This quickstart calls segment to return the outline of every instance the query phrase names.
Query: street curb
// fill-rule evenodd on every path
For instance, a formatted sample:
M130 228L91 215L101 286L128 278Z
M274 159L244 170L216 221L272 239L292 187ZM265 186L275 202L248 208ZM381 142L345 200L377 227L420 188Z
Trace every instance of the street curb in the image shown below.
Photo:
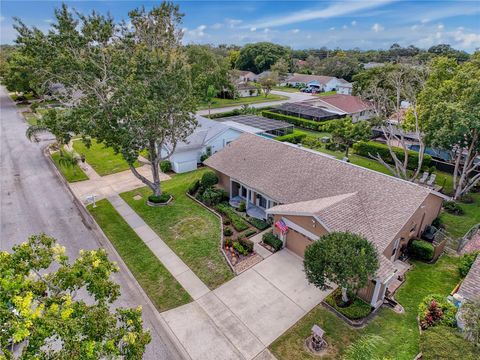
M129 282L129 287L133 287L139 292L150 309L154 314L157 320L160 324L163 330L163 334L156 329L159 336L164 342L170 343L171 347L175 348L182 359L192 360L190 356L173 332L170 327L161 315L137 281L123 260L95 220L88 211L85 206L74 194L67 182L54 163L50 153L49 144L43 147L42 152L51 168L57 176L61 183L67 190L73 201L80 213L82 221L87 228L93 232L100 246L106 248L108 253L115 254L121 266L123 273L127 275ZM168 354L173 356L175 354Z

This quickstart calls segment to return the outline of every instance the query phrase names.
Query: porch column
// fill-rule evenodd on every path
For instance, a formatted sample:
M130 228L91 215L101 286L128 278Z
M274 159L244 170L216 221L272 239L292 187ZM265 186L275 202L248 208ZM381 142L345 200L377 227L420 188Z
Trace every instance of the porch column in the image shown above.
M229 198L232 199L232 190L233 184L231 178L229 178L230 184L229 193L230 191Z
M381 283L379 279L378 278L376 279L375 280L376 283L373 295L371 301L370 305L374 307L378 301L378 297L381 286Z
M251 190L247 188L246 206L246 209L250 208L249 207L250 200L251 194Z

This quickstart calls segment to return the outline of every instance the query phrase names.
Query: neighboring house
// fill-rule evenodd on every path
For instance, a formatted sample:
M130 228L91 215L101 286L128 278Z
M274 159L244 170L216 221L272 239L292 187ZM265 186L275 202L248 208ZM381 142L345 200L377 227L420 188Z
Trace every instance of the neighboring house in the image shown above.
M337 87L336 90L337 94L351 95L352 94L353 84L343 79L338 79Z
M332 112L335 112L342 115L351 117L353 122L370 119L374 114L371 105L367 102L356 96L340 94L333 94L335 95L322 96L317 99L305 101L304 103L309 103L313 106L322 107Z
M175 150L169 159L172 165L172 170L178 173L188 172L196 169L201 160L201 156L205 154L209 155L213 154L222 149L228 144L239 137L242 133L242 131L216 121L205 118L197 115L196 118L198 125L192 134L183 142L177 143Z
M246 83L252 81L254 81L257 75L254 73L250 71L248 71L238 70L239 78L238 77L238 82L242 83Z
M299 74L294 74L291 76L287 77L285 81L280 85L285 86L291 86L295 87L300 86L304 86L318 89L318 90L323 92L332 91L338 91L339 87L340 87L343 94L351 94L352 85L345 80L330 76L313 75Z
M467 301L475 299L480 297L480 256L478 256L469 271L467 275L461 284L456 293L453 297L457 307L460 307L457 317L458 326L463 329L463 322L461 316L461 305Z
M358 295L376 307L382 304L386 290L396 271L393 263L400 255L412 238L420 236L426 227L440 214L443 196L425 187L329 157L308 149L249 134L244 134L223 150L210 157L204 163L219 175L219 185L229 193L232 206L239 203L243 199L246 203L248 215L260 218L273 218L274 224L281 219L289 229L284 235L275 227L274 232L283 242L285 247L302 257L307 246L326 233L334 231L348 231L363 235L376 246L379 256L380 269L367 287L359 291Z
M257 96L259 95L258 90L256 87L247 83L239 83L237 86L236 91L237 89L237 95L240 97L248 97Z
M385 64L383 63L373 62L363 63L363 68L366 70L374 68L384 66Z
M324 106L316 106L312 103L308 101L298 102L291 103L287 102L275 107L273 111L287 115L299 117L309 120L322 121L341 118L346 116L342 112L338 111L333 111L329 109Z

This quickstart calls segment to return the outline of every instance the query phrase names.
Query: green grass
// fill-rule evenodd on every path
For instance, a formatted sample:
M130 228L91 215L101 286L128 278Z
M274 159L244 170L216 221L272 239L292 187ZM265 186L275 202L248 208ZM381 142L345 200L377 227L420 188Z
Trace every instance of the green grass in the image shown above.
M38 117L33 113L28 112L24 112L23 115L25 119L29 125L36 125L38 122Z
M327 96L336 94L336 91L326 91L328 92L324 92L316 94L316 95L321 96Z
M374 334L382 337L383 341L378 344L375 355L381 358L386 357L398 360L411 360L418 354L420 337L416 319L418 305L427 294L435 293L447 296L454 287L460 280L457 267L459 258L446 256L442 256L435 265L418 262L414 262L414 268L407 273L406 281L398 291L395 297L405 309L405 314L394 313L391 309L382 308L374 319L363 329L354 329L347 326L344 322L320 305L316 307L270 346L270 349L278 359L317 359L304 349L304 340L310 333L310 328L316 323L326 331L326 338L329 344L329 353L326 359L339 359L347 347L363 334Z
M313 136L317 138L326 137L330 137L330 133L326 132L322 132L313 130L306 129L299 127L294 127L294 130L304 133L310 136Z
M94 208L89 204L88 209L122 258L138 282L142 287L157 309L161 312L183 305L192 301L190 296L164 266L115 209L108 200L104 199L97 202L97 206Z
M273 94L269 94L267 98L263 95L250 97L245 97L234 99L225 99L215 98L212 103L211 109L233 106L236 106L245 104L249 104L266 102L284 100L289 98L284 96ZM199 109L208 109L208 104L203 104Z
M293 93L300 92L300 90L299 88L284 86L277 86L273 87L273 90L276 90L286 92Z
M461 238L466 234L469 229L480 222L480 193L472 193L471 195L474 199L474 203L468 204L459 203L459 205L464 211L464 215L459 216L443 212L440 216L442 222L445 226L446 231L455 239Z
M73 141L73 147L78 154L85 154L86 162L101 176L103 176L127 170L129 169L128 163L123 158L121 154L115 154L114 150L102 144L97 143L94 139L92 141L90 149L80 140ZM137 167L142 164L135 162L134 166Z
M212 290L233 277L232 273L220 251L220 230L219 219L213 214L186 196L185 192L193 181L200 179L206 168L192 172L174 175L172 179L162 183L162 190L174 196L174 200L170 205L162 207L150 207L145 204L146 199L152 191L145 187L121 194L121 196L194 272ZM142 200L134 200L133 197L138 194L142 196Z
M59 162L60 156L60 152L56 152L51 154L53 160L56 166L66 179L69 183L81 181L90 179L88 177L83 171L77 163L74 167L66 167L62 165L61 166Z

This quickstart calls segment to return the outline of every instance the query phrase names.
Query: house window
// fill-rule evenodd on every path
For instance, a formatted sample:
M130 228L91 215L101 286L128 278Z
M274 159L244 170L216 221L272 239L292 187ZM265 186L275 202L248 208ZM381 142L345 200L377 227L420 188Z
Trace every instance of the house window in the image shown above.
M248 197L247 196L247 189L245 187L241 186L241 196L244 198Z
M260 207L265 208L266 208L267 202L266 204L266 200L263 196L259 195L258 199L259 201L258 203Z
M207 146L206 149L206 155L211 156L212 154L212 148L211 146Z

